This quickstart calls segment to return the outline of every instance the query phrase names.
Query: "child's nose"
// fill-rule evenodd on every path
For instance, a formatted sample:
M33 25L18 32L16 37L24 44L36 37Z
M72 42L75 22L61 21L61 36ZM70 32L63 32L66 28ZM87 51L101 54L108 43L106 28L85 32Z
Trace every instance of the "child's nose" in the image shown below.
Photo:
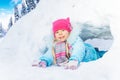
M62 31L60 31L59 34L60 36L62 33Z

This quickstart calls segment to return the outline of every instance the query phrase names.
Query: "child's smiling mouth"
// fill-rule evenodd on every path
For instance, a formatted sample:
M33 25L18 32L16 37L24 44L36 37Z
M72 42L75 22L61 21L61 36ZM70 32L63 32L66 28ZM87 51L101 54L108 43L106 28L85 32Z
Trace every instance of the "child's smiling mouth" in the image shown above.
M58 38L60 39L64 39L65 36L61 36L61 37Z

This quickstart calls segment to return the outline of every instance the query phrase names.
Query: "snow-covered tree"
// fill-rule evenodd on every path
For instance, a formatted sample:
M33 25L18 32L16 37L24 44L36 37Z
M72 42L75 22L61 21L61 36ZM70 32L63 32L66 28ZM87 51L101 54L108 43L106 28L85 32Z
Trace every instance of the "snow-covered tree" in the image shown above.
M0 21L0 37L3 37L5 35L5 31L2 26L2 23Z
M21 15L21 16L25 16L23 15L27 14L27 7L26 9L25 3L22 3Z
M0 33L2 29L2 23L0 21Z
M17 5L16 7L15 5L14 10L15 22L20 18L19 11Z
M36 5L38 3L39 3L40 0L35 0Z
M26 0L26 3L28 12L29 12L35 8L36 6L35 2L33 1L35 0Z
M11 16L9 22L8 26L8 30L12 27L13 23L12 17Z

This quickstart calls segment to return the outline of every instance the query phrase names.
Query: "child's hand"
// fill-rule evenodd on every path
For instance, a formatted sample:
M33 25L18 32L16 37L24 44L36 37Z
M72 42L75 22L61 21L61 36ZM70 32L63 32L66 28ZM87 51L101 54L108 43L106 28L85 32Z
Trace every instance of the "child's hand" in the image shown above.
M47 65L45 61L40 61L39 63L39 67L46 68Z
M74 60L71 61L70 61L65 65L65 69L70 69L74 70L77 69L78 65L78 61Z

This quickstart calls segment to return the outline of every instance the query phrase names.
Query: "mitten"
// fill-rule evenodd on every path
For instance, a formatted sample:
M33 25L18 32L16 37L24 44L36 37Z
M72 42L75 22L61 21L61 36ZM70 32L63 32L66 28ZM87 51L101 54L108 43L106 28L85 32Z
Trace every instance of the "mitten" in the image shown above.
M47 67L47 63L44 61L40 61L39 63L39 67L46 68Z
M65 65L65 69L72 69L73 70L78 68L78 61L76 60L72 60L70 61Z

